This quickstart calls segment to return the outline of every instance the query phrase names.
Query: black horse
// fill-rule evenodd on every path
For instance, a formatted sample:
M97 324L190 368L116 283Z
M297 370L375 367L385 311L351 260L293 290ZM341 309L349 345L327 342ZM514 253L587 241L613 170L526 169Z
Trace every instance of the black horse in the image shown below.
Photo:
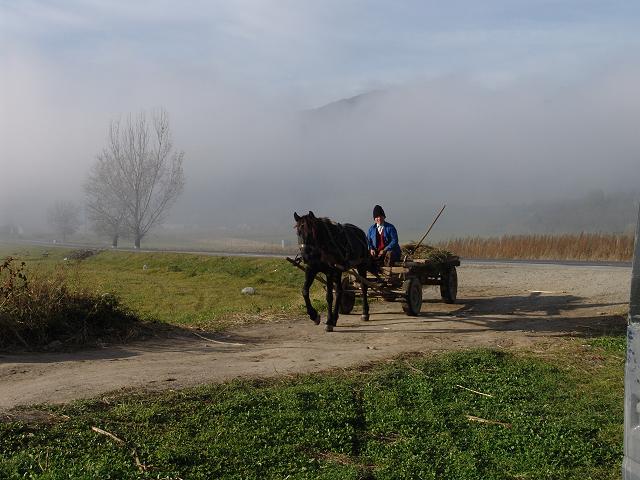
M309 296L309 290L317 274L321 272L325 274L327 282L326 297L328 309L328 316L326 324L326 331L331 332L336 325L342 294L342 273L352 268L356 269L359 275L366 276L367 270L374 271L375 267L370 257L365 233L359 227L349 224L342 224L336 223L327 218L317 218L310 210L307 215L300 216L294 211L295 225L302 257L305 264L305 281L302 292L310 319L316 323L320 324L320 315L312 305ZM367 297L367 288L366 284L361 284L363 303L363 309L362 320L369 320L369 307ZM334 295L334 284L336 292L335 306L333 305Z

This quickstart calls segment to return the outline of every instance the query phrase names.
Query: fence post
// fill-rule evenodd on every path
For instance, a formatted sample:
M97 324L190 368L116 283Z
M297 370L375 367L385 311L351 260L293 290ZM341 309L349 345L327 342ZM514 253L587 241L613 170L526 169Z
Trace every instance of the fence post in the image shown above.
M640 480L640 207L639 207L635 238L633 263L630 293L629 314L627 332L627 352L625 368L625 400L624 423L624 456L622 468L623 480Z

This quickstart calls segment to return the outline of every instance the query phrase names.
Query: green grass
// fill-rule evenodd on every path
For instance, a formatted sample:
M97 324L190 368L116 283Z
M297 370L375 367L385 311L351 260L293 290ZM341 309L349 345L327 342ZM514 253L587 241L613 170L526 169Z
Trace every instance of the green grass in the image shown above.
M47 257L41 255L45 248L1 247L0 258L10 255L26 262L29 271L47 274L62 271L71 285L94 290L99 293L113 293L127 307L143 318L157 320L180 326L196 326L209 329L223 329L233 324L255 321L286 315L306 313L300 291L303 283L303 273L282 259L226 257L164 253L137 253L106 251L82 261L64 260L71 251L67 249L51 248ZM323 290L317 281L311 294L314 305L319 310L326 309ZM257 293L252 296L241 295L241 289L247 286L255 287Z
M432 358L404 357L389 363L342 374L302 376L288 380L242 381L153 395L145 394L112 397L61 407L45 407L57 422L34 424L19 422L0 424L0 478L80 478L297 479L448 479L456 480L527 479L619 479L622 454L622 429L623 361L605 348L574 344L569 351L560 351L550 360L489 350L447 354ZM122 444L91 430L94 425L123 439ZM470 422L469 415L503 424ZM487 398L459 386L493 395ZM136 465L136 456L147 469Z
M591 339L589 342L590 345L601 348L605 350L609 353L621 355L624 357L626 355L627 341L626 336L615 336L607 335Z

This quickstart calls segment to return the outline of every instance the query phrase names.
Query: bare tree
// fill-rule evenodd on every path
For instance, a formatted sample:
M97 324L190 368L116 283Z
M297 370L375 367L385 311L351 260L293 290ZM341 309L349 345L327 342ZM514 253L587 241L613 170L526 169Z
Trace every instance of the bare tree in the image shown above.
M51 206L47 212L48 223L53 227L56 233L62 237L63 242L66 242L67 236L76 232L79 228L81 224L81 208L77 205L71 202L65 201L56 201L52 207Z
M139 248L141 241L151 228L162 221L168 210L183 190L184 180L182 165L184 153L174 151L167 112L162 109L153 115L149 123L146 113L141 113L134 120L130 115L125 124L120 121L112 121L109 128L107 145L99 155L86 185L89 208L94 224L109 228L112 235L117 235L125 231L134 238L135 246Z
M123 189L119 186L118 171L113 160L119 151L118 138L113 139L110 130L109 141L109 146L99 155L89 174L84 187L87 201L86 205L89 219L95 232L110 237L113 247L117 247L120 236L126 232L127 226L125 220L127 209L121 193Z
M113 248L117 247L120 236L125 231L125 218L126 208L123 201L111 187L112 183L111 174L111 165L100 154L97 161L92 168L85 186L85 191L87 199L87 207L88 217L96 233L107 236L111 239Z

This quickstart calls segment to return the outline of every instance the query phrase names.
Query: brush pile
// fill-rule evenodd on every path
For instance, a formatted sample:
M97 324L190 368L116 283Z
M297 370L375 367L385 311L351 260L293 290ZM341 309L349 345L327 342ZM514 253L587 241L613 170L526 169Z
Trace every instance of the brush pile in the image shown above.
M450 251L427 245L420 245L417 250L414 251L416 244L414 241L401 246L402 250L402 258L406 255L414 259L423 259L430 262L439 263L448 261L455 255Z
M71 252L68 256L69 259L77 260L79 261L84 260L90 257L98 254L102 250L96 249L78 249Z

